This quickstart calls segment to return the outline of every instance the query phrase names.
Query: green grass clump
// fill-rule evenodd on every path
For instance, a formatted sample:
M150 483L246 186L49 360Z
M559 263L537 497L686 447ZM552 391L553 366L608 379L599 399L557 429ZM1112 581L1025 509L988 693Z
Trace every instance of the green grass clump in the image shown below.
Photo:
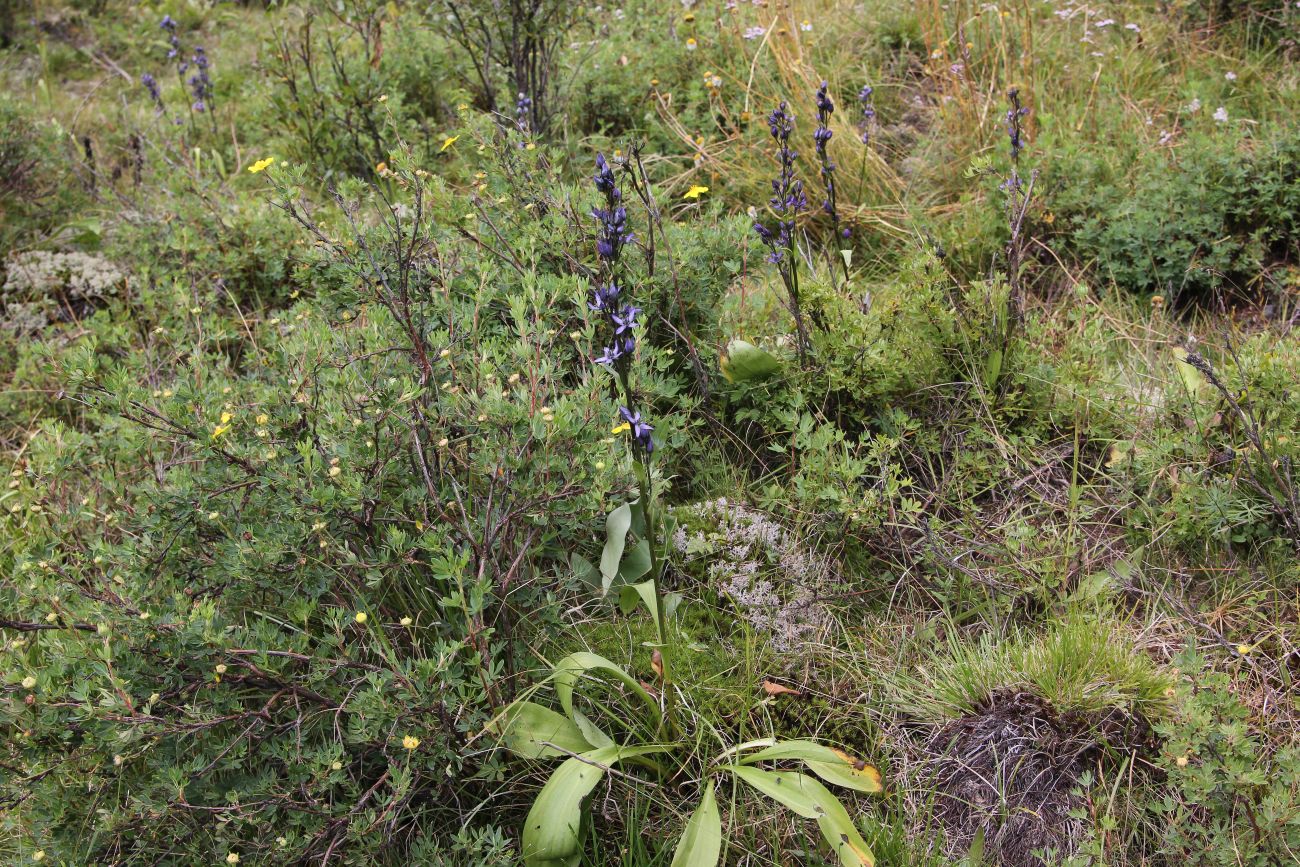
M903 707L920 718L936 722L976 713L998 691L1028 690L1049 701L1058 712L1097 713L1116 706L1156 718L1169 706L1166 691L1173 681L1127 641L1109 620L1081 616L1050 626L1040 635L1017 631L1003 638L987 634L974 641L965 641L950 632L946 643L929 652L911 671L899 674L892 682Z

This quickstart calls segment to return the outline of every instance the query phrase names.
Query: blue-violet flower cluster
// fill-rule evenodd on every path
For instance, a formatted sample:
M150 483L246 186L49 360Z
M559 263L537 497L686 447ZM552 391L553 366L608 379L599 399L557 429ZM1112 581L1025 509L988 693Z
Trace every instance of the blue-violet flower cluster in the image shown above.
M160 87L155 77L149 73L142 74L140 80L157 108L157 112L161 114L164 110L164 104L161 95Z
M532 99L528 97L525 93L520 92L517 98L515 114L516 126L522 132L527 132L530 126L529 119L533 103Z
M213 85L208 73L209 63L205 50L202 46L197 46L190 62L196 70L188 79L194 98L193 109L197 112L204 112L212 99Z
M629 367L636 345L635 332L642 309L622 299L623 290L617 281L619 261L623 247L634 240L634 235L628 230L627 215L612 167L601 153L596 158L596 173L593 178L596 189L604 198L603 206L593 209L592 215L598 220L597 251L602 263L604 282L598 282L589 305L590 309L603 315L612 333L611 341L594 360L615 372L625 402L619 410L635 441L648 456L654 452L653 427L640 413L628 408L632 395L629 376Z
M859 125L860 137L863 145L870 145L871 129L876 116L873 100L873 88L865 84L859 93L858 98L861 108L861 119Z
M801 361L806 360L808 341L800 304L795 233L797 215L808 206L802 183L795 175L796 152L790 147L790 138L794 129L794 117L783 100L768 116L769 132L779 147L780 170L776 179L772 181L773 194L769 201L770 209L776 217L776 228L770 228L758 219L752 227L770 250L768 260L776 266L786 287L789 307L795 322L797 343Z
M780 171L777 178L772 181L773 194L768 203L777 218L776 229L769 228L760 221L755 223L754 230L770 249L769 262L779 265L793 258L795 219L798 213L808 206L801 179L795 178L795 161L798 153L790 148L789 140L794 128L794 116L789 113L786 102L782 101L770 114L768 120L770 133L779 146Z
M1010 143L1010 151L1013 162L1017 160L1024 146L1022 118L1029 114L1029 108L1021 106L1018 89L1013 88L1008 93L1010 105L1006 115L1006 128Z

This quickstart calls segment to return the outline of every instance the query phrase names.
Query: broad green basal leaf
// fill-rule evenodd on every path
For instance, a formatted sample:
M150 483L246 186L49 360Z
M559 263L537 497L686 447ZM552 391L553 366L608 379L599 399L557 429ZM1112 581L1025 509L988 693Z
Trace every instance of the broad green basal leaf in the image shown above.
M620 588L619 608L624 615L630 615L636 608L639 603L643 604L650 613L658 628L658 614L653 579L636 585L626 584Z
M576 652L561 660L555 665L554 676L556 693L565 713L574 720L573 690L580 677L587 676L603 676L612 678L622 684L645 703L652 712L653 720L657 724L661 715L658 703L637 681L620 667L600 655L588 652Z
M716 867L720 855L722 836L721 820L714 792L714 784L710 781L699 804L688 821L673 858L670 867Z
M549 757L567 756L588 751L593 747L572 720L544 706L528 701L519 701L510 706L490 728L499 738L503 746L520 756L535 759Z
M793 772L767 771L747 766L726 766L724 770L729 770L744 782L805 818L816 820L824 837L835 851L844 867L873 867L874 860L869 848L843 806L828 789L817 780L809 776Z
M803 791L815 801L819 811L817 822L823 836L835 851L844 867L874 867L874 857L845 808L831 792L815 780L808 779Z
M772 354L738 338L730 343L720 365L724 377L730 382L743 382L760 380L772 376L780 370L781 362Z
M744 782L760 792L805 818L814 819L819 816L819 808L815 799L806 792L808 784L820 785L809 776L793 772L768 771L750 767L732 765L722 767Z
M827 782L866 793L880 792L883 787L880 773L876 768L841 751L813 741L803 740L791 740L779 742L741 759L741 763L747 765L760 761L793 760L802 761L808 769Z
M601 556L600 569L603 582L603 590L606 594L618 574L626 543L626 538L632 522L632 507L624 503L609 513L606 522L607 537Z
M528 867L551 867L562 864L576 863L581 843L581 828L584 800L604 776L608 767L630 757L666 751L667 747L655 745L638 747L603 747L568 759L552 774L534 802L526 819L521 838L522 854Z

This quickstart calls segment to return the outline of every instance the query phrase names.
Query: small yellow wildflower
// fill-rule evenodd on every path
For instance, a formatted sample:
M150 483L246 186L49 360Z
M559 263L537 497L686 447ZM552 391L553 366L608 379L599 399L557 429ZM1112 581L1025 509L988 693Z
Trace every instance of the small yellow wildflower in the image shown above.
M223 664L219 664L215 666L215 672L219 675L226 673L228 669L227 665Z
M412 751L418 748L420 744L420 740L412 735L407 735L402 739L402 744L405 749Z
M1245 644L1241 644L1237 646L1237 652L1244 656L1250 653L1254 649L1249 645Z
M364 625L368 619L368 615L363 611L357 611L354 618L357 624Z
M447 137L443 142L439 152L445 151L455 143L459 139L459 135Z
M276 158L268 157L257 161L251 165L247 169L249 173L260 173L274 164Z
M408 616L404 616L399 621L400 625L404 627L409 627L413 622L412 618Z
M694 185L683 195L683 199L689 199L698 200L703 193L707 193L709 190L709 186L698 185Z
M337 771L342 769L342 763L339 761L334 761L331 765L331 770Z
M686 40L685 45L687 51L694 51L698 46L697 42L693 37Z
M259 414L256 419L256 423L259 425L265 425L269 421L269 417L265 414Z
M229 431L231 426L232 414L228 412L224 412L221 416L220 423L214 427L211 437L215 440Z
M231 864L236 864L240 863L240 857L238 853L234 852L230 852L226 857L226 863Z
M615 426L611 430L611 434L618 434L630 431L631 426L628 422L624 422Z
M45 856L44 850L38 850L33 853L31 857L32 861L36 862L40 862L44 860Z
M36 683L37 683L36 678L32 676L28 676L22 680L22 687L29 690L35 687Z
M337 466L334 466L329 469L328 474L331 477L338 477L341 473L341 468Z

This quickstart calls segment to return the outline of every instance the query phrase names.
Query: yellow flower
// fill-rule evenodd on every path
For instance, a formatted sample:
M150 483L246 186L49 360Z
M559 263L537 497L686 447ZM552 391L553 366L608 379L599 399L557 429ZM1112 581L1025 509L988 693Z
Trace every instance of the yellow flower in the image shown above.
M440 148L440 152L446 151L450 147L458 140L460 135L446 137Z
M399 621L400 625L404 627L409 627L413 622L412 618L408 616L404 616Z
M329 468L328 475L331 477L338 477L341 473L341 468L337 466Z
M233 417L230 412L224 412L221 416L220 423L214 427L212 434L212 439L216 439L228 432L231 426L230 423Z
M34 688L37 682L35 677L29 676L24 678L22 682L22 687L29 690Z
M418 748L420 741L419 739L411 735L407 735L402 739L402 744L405 749L413 751Z
M40 862L44 860L45 856L44 850L38 850L33 853L31 857L32 861L36 862Z
M698 200L701 195L709 191L709 187L701 185L694 185L683 195L683 199L693 199Z
M258 173L263 171L273 165L275 160L272 156L258 161L249 166L247 170L251 173Z
M1249 645L1243 644L1239 644L1237 648L1238 653L1244 656L1250 653L1253 648Z
M354 618L356 623L359 624L364 625L368 619L368 615L362 611L357 611Z
M219 664L215 666L215 672L219 675L224 674L228 670L227 665L223 664Z
M269 421L269 417L265 414L259 414L256 419L257 424L261 425L265 425Z
M688 38L685 43L686 50L691 51L696 50L697 46L697 41L693 38Z
M226 863L231 864L237 864L241 861L239 854L235 852L230 852L226 857Z
M631 430L631 424L624 422L615 426L611 430L611 434L618 434Z

